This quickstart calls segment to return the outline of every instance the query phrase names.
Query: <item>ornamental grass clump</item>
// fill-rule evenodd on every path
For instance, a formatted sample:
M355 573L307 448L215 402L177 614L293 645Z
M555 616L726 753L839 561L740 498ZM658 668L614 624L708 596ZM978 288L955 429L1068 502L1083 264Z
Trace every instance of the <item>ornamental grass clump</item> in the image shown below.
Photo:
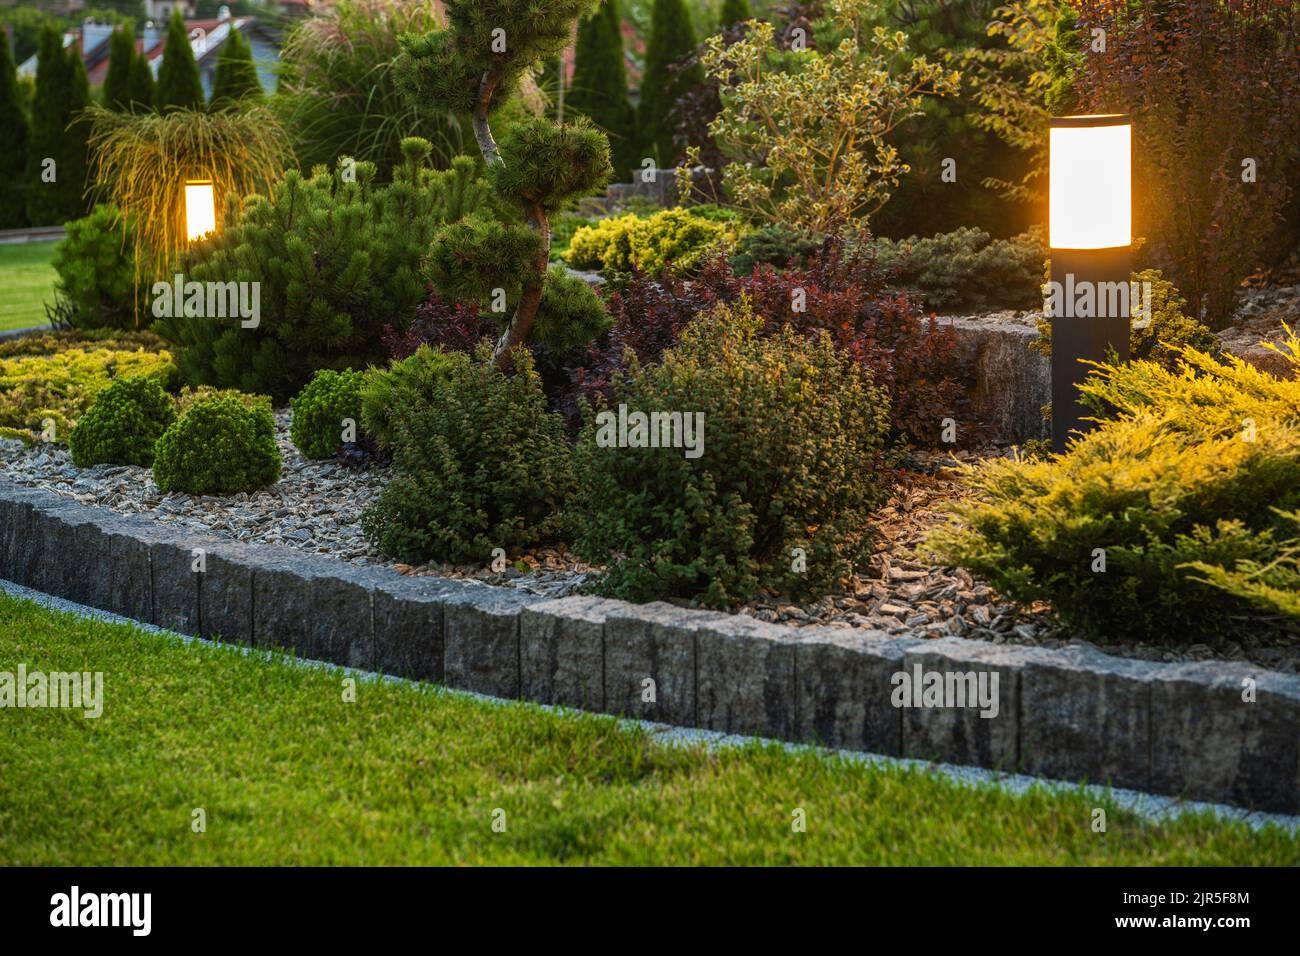
M1099 427L1074 441L1063 455L1039 461L991 460L965 470L976 497L957 507L958 522L932 535L928 546L946 561L972 569L1010 597L1022 602L1049 601L1061 619L1101 642L1143 640L1158 636L1190 643L1259 634L1261 622L1247 581L1270 580L1253 572L1287 559L1278 538L1291 529L1281 513L1300 506L1300 380L1276 378L1233 356L1225 361L1184 345L1174 370L1152 360L1099 368L1081 387L1089 406L1106 414ZM1279 351L1300 373L1300 341L1293 337Z
M747 300L700 315L656 366L616 374L612 399L587 410L575 455L575 471L582 477L573 510L577 549L585 558L610 566L599 586L603 592L634 601L684 597L718 608L747 601L764 589L799 595L826 593L870 552L869 513L885 501L887 483L881 459L889 426L889 399L870 372L835 347L828 334L809 339L789 327L767 336ZM611 415L621 419L636 413L677 414L697 424L696 447L650 447L609 434Z
M138 281L146 285L165 272L186 243L185 183L189 179L211 179L218 202L218 221L221 225L225 201L240 209L245 197L265 190L281 178L292 157L288 139L276 119L265 106L249 106L246 110L209 113L201 109L178 109L165 112L117 112L94 105L84 113L91 123L90 144L92 177L99 193L132 217L136 227L131 234Z

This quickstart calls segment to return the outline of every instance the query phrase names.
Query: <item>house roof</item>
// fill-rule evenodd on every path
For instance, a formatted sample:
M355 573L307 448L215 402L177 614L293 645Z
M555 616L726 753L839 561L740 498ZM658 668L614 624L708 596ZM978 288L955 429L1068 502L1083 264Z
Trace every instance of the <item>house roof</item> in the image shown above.
M258 28L256 17L217 18L185 20L185 28L191 39L191 46L196 60L200 65L217 56L233 28L246 36ZM85 64L91 85L101 85L104 81L108 70L111 29L102 32L94 31L90 48L86 49L84 25L64 34L63 45L65 49L75 43ZM166 38L164 30L157 30L154 37L136 37L136 51L145 55L156 76L165 48ZM19 74L34 76L38 58L34 55L18 67ZM196 38L195 31L202 31Z

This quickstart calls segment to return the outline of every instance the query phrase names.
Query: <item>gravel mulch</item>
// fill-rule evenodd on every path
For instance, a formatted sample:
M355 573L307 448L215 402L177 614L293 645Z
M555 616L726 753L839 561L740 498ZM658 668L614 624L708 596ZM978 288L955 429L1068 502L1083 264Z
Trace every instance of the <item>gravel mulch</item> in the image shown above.
M281 480L271 488L231 497L160 495L147 468L108 465L79 470L64 447L45 445L28 448L16 441L0 440L0 477L126 514L151 513L160 521L197 532L333 555L354 565L384 565L413 576L434 575L473 579L553 597L577 593L595 569L563 550L541 548L509 557L511 563L500 574L484 566L408 565L387 561L369 548L358 525L361 511L376 496L386 480L381 471L355 471L333 461L317 462L303 458L289 439L290 412L277 411L277 440L285 462ZM787 600L759 601L738 610L759 619L792 625L870 628L896 635L954 636L1000 643L1056 647L1079 642L1052 619L1046 607L1017 608L963 569L942 567L919 561L913 551L932 527L947 520L946 506L967 494L952 465L1006 450L989 448L946 456L918 456L909 462L890 503L877 513L873 524L879 535L875 554L846 592L801 605ZM1158 644L1106 645L1106 653L1160 661L1201 660L1219 658L1249 660L1277 670L1300 673L1300 637L1292 643L1169 646Z

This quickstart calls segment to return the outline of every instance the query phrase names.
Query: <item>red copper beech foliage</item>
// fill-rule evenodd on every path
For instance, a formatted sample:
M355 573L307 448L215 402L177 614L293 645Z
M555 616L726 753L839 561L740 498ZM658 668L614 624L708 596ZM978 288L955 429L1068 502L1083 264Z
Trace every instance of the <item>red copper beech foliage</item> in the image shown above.
M909 295L888 291L885 277L865 243L829 240L804 269L791 268L781 272L766 264L756 266L750 276L735 277L724 255L706 263L691 283L669 273L659 282L638 273L606 301L615 322L607 340L591 348L584 362L570 369L571 387L561 401L562 410L573 417L579 398L610 393L611 376L624 368L624 350L630 350L641 364L655 363L694 316L720 302L730 303L748 295L770 334L788 325L810 336L825 330L834 342L872 372L876 382L890 390L892 425L901 437L924 446L939 443L945 418L954 418L968 435L976 429L968 414L967 389L970 384L957 377L952 327L940 327Z
M1211 326L1221 326L1231 315L1236 287L1256 266L1267 265L1267 249L1279 226L1300 151L1300 5L1291 0L1069 0L1079 15L1075 89L1085 112L1130 112L1135 120L1135 233L1149 239L1153 264L1163 269L1189 302L1194 316L1203 308ZM1094 49L1097 29L1105 31L1105 51ZM1255 181L1243 181L1250 160Z

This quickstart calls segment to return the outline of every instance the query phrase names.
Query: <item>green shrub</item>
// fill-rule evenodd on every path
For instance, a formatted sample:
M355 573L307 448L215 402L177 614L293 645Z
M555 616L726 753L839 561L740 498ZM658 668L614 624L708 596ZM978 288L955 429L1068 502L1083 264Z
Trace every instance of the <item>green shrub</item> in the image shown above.
M1160 270L1149 269L1131 274L1131 282L1150 285L1150 320L1141 325L1135 320L1130 332L1130 359L1135 360L1149 360L1171 370L1178 367L1183 347L1189 347L1216 357L1221 354L1221 343L1217 335L1200 321L1186 314L1187 303L1174 285L1166 279ZM1047 357L1051 356L1051 321L1042 316L1037 323L1039 338L1029 345L1032 349Z
M66 225L67 237L56 250L52 263L59 277L55 290L73 305L72 321L75 328L133 329L137 324L137 316L144 312L147 289L137 284L133 252L135 240L133 217L124 218L116 206L101 203L86 217L71 221Z
M1189 571L1204 575L1199 580L1246 601L1265 614L1282 615L1300 625L1300 537L1294 537L1282 543L1269 561L1243 560L1231 568L1217 566L1200 561L1190 564ZM1300 530L1300 511L1280 512L1280 518L1288 524L1292 534Z
M490 348L482 347L473 359L461 352L446 355L446 373L431 376L429 400L393 419L394 475L377 500L362 513L362 526L368 540L382 553L407 562L440 561L487 563L493 549L530 546L556 532L574 479L560 416L547 411L547 401L529 355L520 349L511 354L512 374L493 365Z
M367 370L359 390L360 420L363 429L381 448L391 449L395 440L396 420L426 406L436 392L435 384L449 374L454 364L449 355L423 344L411 355L384 369L374 368Z
M601 591L635 601L663 598L698 598L707 605L724 606L753 598L763 587L801 594L828 590L868 552L867 515L885 500L881 453L889 427L889 399L868 372L840 353L825 334L813 342L790 329L760 338L761 323L744 304L697 318L657 366L636 370L615 382L610 406L587 412L575 455L575 470L582 478L573 510L578 552L592 561L611 564L600 585ZM690 458L682 448L610 447L608 416L625 405L630 412L703 414L702 454Z
M242 328L237 320L161 318L154 328L165 337L185 347L179 361L186 381L267 394L282 402L295 395L318 369L363 368L385 357L380 335L386 325L402 332L426 293L422 264L439 226L468 212L483 196L472 184L473 163L442 172L427 169L428 142L406 139L406 160L390 186L375 186L373 164L357 163L352 178L345 163L332 176L319 168L307 179L292 171L271 190L270 198L252 197L243 211L219 235L197 246L189 258L189 280L260 282L260 324L255 328Z
M322 370L317 372L300 393L291 402L292 412L291 438L294 444L308 459L323 459L332 457L342 445L346 419L351 421L355 430L361 419L361 402L360 393L364 373L352 370L336 371Z
M670 262L677 271L689 272L710 254L728 247L733 240L733 232L727 226L692 214L691 210L679 208L661 211L645 218L632 214L601 220L591 226L578 229L573 235L566 256L569 265L578 269L597 269L612 273L627 273L636 268L655 276L659 276Z
M1210 567L1229 573L1266 565L1278 558L1279 511L1300 505L1300 380L1275 378L1234 357L1226 361L1184 346L1177 370L1147 360L1103 368L1080 387L1089 403L1113 409L1114 416L1071 444L1064 455L1041 461L990 460L968 472L976 496L957 507L961 524L938 532L929 544L946 561L967 566L1018 602L1050 601L1061 619L1102 642L1173 636L1186 642L1211 641L1260 628L1246 600L1203 583ZM1300 372L1300 340L1293 338L1280 352Z
M814 235L778 224L769 224L741 236L730 259L733 270L737 276L750 276L757 264L769 264L779 269L785 268L793 262L799 268L806 267L809 257L815 254L822 246L822 239Z
M545 346L557 354L563 354L593 342L610 329L613 321L601 300L583 278L569 275L562 266L552 266L549 271L542 298L531 334L531 340Z
M48 357L58 353L73 351L83 352L101 350L133 352L140 351L157 353L165 350L166 343L159 337L148 331L123 332L109 329L84 329L80 330L53 330L0 341L0 359L26 355Z
M157 442L153 467L154 481L162 493L182 492L196 494L251 492L275 482L279 477L282 461L275 440L275 421L270 409L260 404L250 405L231 395L223 395L196 402L164 432Z
M1029 309L1042 305L1042 280L1047 252L1041 231L1032 230L1008 240L994 240L979 228L967 227L928 238L913 237L895 242L883 239L876 242L880 264L887 270L897 270L890 285L924 296L927 306L938 311L954 310Z
M247 393L232 389L220 389L209 386L187 387L182 388L176 398L177 412L182 415L196 404L220 397L230 397L251 408L263 408L269 413L273 413L273 405L269 396Z
M154 377L117 378L98 393L90 407L78 421L69 438L69 445L74 464L80 469L101 463L138 465L148 467L153 464L155 443L176 418L175 403Z
M77 419L90 407L98 393L116 377L150 376L166 387L174 381L176 370L169 352L128 351L105 348L72 349L50 355L20 354L0 359L0 426L18 429L55 441L66 441Z

